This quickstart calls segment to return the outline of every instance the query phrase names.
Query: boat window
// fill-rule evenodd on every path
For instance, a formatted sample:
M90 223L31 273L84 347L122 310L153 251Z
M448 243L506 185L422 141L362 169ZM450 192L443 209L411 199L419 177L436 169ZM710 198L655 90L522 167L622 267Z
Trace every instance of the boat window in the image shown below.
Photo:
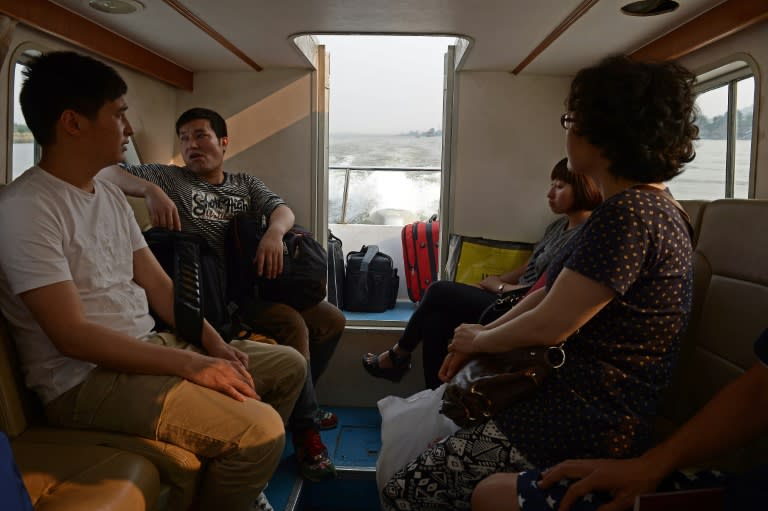
M747 61L737 60L697 76L697 98L699 137L695 144L696 158L686 166L685 172L671 181L669 187L676 198L710 200L722 198L748 198L753 196L751 182L754 112L756 84L752 68Z
M331 68L329 157L328 218L331 228L341 229L337 225L403 225L418 219L425 220L438 212L440 202L442 145L444 57L447 47L457 39L450 37L317 35L317 39L329 49L333 64ZM365 243L381 243L373 237Z
M30 58L40 54L38 50L26 48L16 52L13 64L13 73L11 79L12 103L10 111L12 112L12 135L9 139L10 168L11 172L8 177L8 181L14 180L30 167L36 164L40 157L40 146L35 141L22 113L19 101L20 90L24 79L23 73Z

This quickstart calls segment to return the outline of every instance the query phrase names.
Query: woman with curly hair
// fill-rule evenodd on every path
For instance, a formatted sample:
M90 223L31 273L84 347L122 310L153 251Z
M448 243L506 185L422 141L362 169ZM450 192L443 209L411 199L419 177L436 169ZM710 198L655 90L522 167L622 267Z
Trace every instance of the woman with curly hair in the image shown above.
M673 63L648 64L614 56L578 73L572 83L561 123L565 131L569 169L595 179L605 200L593 212L578 234L561 250L547 269L547 286L532 293L502 317L487 325L465 324L458 327L439 375L446 382L476 353L496 353L527 346L555 346L564 341L565 364L554 372L531 397L517 401L483 424L461 430L433 446L397 472L381 492L386 509L469 509L472 490L483 478L498 472L515 472L552 465L569 458L620 458L640 455L649 445L652 421L661 390L669 385L680 342L690 311L692 276L690 226L677 204L665 190L664 182L678 175L695 154L692 146L698 134L692 90L693 74Z

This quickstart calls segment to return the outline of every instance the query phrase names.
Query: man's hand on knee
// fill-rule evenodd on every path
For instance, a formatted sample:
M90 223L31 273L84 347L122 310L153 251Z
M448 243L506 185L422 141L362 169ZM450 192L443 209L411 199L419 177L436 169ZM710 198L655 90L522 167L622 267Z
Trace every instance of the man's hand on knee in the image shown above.
M201 355L193 360L195 361L184 373L183 377L188 380L199 385L218 391L239 401L243 401L247 398L261 400L260 396L256 393L252 377L240 360L229 360Z

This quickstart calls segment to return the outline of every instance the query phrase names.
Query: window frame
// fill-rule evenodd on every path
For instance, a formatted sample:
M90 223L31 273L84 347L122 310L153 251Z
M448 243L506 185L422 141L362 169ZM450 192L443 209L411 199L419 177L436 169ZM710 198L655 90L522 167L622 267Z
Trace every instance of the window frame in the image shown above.
M15 116L14 92L15 88L15 75L16 67L19 63L23 64L36 56L50 50L44 46L36 43L28 42L23 42L17 46L10 55L8 62L8 67L7 122L7 128L6 169L4 179L5 184L10 183L13 179L13 135ZM41 146L34 140L34 152L33 161L39 161L41 154Z
M693 89L696 96L724 86L728 86L727 125L725 183L724 198L734 198L735 185L736 131L736 93L737 83L741 80L751 77L754 81L752 129L747 198L751 199L755 197L755 174L757 151L757 136L760 90L760 76L756 63L750 55L743 53L737 53L710 65L696 73L696 80ZM738 65L741 61L745 65Z

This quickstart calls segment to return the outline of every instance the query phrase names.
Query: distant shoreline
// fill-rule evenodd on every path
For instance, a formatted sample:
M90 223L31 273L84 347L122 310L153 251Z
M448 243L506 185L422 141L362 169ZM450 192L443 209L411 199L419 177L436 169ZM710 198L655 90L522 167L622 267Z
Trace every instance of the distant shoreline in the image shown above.
M328 135L334 138L334 136L345 137L402 137L425 138L430 138L442 136L442 133L433 135L410 133L371 133L363 132L365 133L353 132L333 132Z
M13 143L31 143L35 140L31 132L20 133L15 131L13 134Z

